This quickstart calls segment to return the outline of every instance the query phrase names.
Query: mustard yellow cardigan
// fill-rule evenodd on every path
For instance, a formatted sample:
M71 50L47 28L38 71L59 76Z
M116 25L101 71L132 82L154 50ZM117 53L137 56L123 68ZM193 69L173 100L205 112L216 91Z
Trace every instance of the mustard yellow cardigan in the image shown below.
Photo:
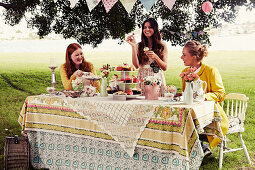
M66 72L65 64L63 64L62 66L61 64L60 71L61 79L63 86L65 90L73 90L71 84L72 80L75 80L76 78L76 77L73 73L73 76L72 74L69 80L67 73ZM100 86L100 82L99 81L95 81L94 84L95 88L96 86L97 92ZM96 73L94 69L94 68L93 66L91 72L96 75ZM90 82L91 86L93 83L91 80Z
M229 122L227 117L223 109L220 105L219 103L221 103L224 99L225 95L225 91L220 73L219 72L217 69L202 62L200 71L197 74L200 78L202 81L206 81L207 85L206 93L205 96L207 100L211 101L215 101L216 106L221 115L222 119L221 123L220 123L223 134L224 135L225 135L227 131L229 126ZM217 146L220 142L221 141L220 138L213 138L213 136L207 136L211 148L213 148ZM184 91L185 87L185 82L186 81L182 80L182 91ZM181 72L187 72L187 70L191 67L187 67Z

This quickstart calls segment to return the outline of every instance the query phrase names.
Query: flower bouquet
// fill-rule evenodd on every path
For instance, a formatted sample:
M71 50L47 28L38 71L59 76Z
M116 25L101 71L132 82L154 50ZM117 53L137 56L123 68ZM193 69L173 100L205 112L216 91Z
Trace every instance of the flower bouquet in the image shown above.
M160 92L160 86L162 82L161 78L157 76L148 76L144 78L145 92L145 99L148 100L158 100L158 99Z
M197 79L198 78L200 77L195 73L193 72L195 72L197 68L195 67L193 68L189 68L187 72L182 72L179 76L184 79L185 82L191 82Z
M195 73L194 73L196 70L195 66L194 68L189 68L187 72L184 72L180 74L180 77L184 79L186 86L185 84L185 89L183 93L183 98L184 104L192 104L193 102L193 88L194 82L192 82L200 77Z
M144 81L144 85L146 86L149 85L154 86L158 86L156 85L160 86L162 82L161 78L158 76L149 76L145 77L143 81Z
M112 67L111 68L109 64L108 64L107 65L103 65L103 67L99 69L101 72L101 74L99 74L103 77L101 78L107 78L109 75L110 71L112 71L116 68Z

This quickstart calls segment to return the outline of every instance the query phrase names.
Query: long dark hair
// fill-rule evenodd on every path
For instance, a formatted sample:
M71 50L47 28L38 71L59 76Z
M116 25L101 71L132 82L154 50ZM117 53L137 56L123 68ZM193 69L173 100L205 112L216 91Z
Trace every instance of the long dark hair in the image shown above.
M138 59L140 64L143 65L148 61L148 57L144 54L144 47L148 47L148 39L144 34L143 32L145 23L148 22L149 22L151 26L154 30L154 33L151 38L152 38L152 47L151 51L152 49L156 55L157 54L160 58L161 59L163 58L162 53L164 49L164 47L161 40L161 35L159 31L158 24L156 20L152 18L148 18L150 19L145 20L142 25L142 30L141 41L142 42L138 43Z
M82 48L79 44L75 43L71 43L70 46L69 44L66 50L66 64L65 62L66 73L67 73L69 80L70 78L77 69L76 70L75 64L72 60L71 57L72 53L78 49L82 49ZM79 67L79 71L80 70L87 72L91 72L92 66L92 64L88 62L86 62L83 56L82 62Z

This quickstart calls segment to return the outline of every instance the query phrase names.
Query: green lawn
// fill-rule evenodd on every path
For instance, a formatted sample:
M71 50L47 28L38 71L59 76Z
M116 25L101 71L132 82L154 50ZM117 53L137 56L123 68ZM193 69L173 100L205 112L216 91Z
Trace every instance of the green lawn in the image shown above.
M46 93L46 88L50 85L51 73L49 68L50 58L55 56L58 67L64 62L65 53L0 53L0 128L0 169L3 169L3 159L4 137L6 136L5 127L11 131L9 135L20 134L21 129L17 121L20 110L27 96ZM254 163L255 153L255 144L254 146L255 136L254 134L255 130L255 73L255 51L236 51L232 52L228 51L214 51L209 53L209 55L204 61L218 68L222 76L225 88L227 93L242 93L246 95L250 98L248 105L245 128L243 136L251 158ZM84 50L86 59L94 64L97 70L104 64L109 64L115 66L124 62L131 63L131 52L94 52L87 53ZM168 68L165 74L167 84L173 84L177 86L180 92L181 79L178 76L184 67L181 58L180 60L181 51L170 51L168 58ZM223 169L240 169L243 167L249 167L242 151L238 151L233 153L228 153L224 155ZM204 159L201 169L217 169L218 165L218 150L216 149L210 157ZM228 138L232 141L236 141L229 144L229 146L240 146L237 135L233 135ZM63 87L62 87L58 68L57 71L57 89L62 91Z

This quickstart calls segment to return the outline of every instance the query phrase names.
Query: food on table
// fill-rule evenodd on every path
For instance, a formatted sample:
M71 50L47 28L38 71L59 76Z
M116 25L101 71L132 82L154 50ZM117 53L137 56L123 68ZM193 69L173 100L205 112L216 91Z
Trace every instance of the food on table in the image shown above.
M131 65L129 69L131 71L135 71L136 69L134 65Z
M123 70L123 66L121 65L120 65L116 67L116 71L122 71Z
M137 95L141 94L141 89L134 88L132 89L133 95Z
M129 69L129 65L126 63L124 63L123 66L123 71L131 71Z
M131 79L132 80L130 76L126 76L124 82L127 83L131 83Z
M135 83L139 83L139 80L136 76L132 75L132 82Z
M86 79L98 79L100 78L96 75L90 72L85 72L87 73L82 76Z
M119 91L113 94L118 95L126 95L128 94L123 91Z
M133 95L133 91L130 89L127 90L127 95Z
M149 51L150 50L149 47L144 47L144 51Z

